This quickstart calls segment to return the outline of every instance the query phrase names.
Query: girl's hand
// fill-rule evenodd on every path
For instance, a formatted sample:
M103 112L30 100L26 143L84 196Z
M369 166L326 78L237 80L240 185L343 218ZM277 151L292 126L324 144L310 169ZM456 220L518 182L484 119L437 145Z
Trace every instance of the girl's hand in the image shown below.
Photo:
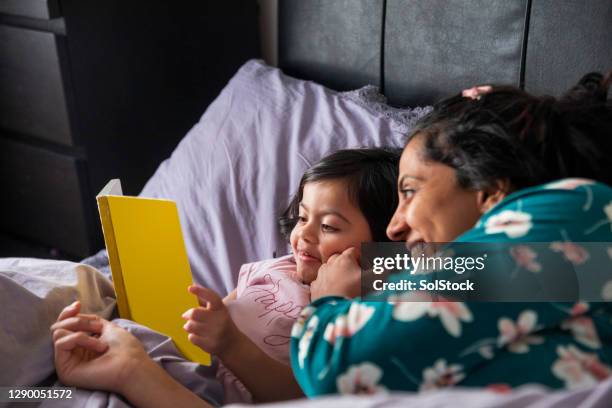
M62 310L56 322L51 327L53 338L55 365L59 379L66 385L123 393L125 385L129 383L132 374L142 362L149 359L142 345L133 335L116 325L95 315L79 314L81 304L77 301Z
M216 355L223 360L230 350L235 350L237 346L243 339L244 335L237 327L231 318L227 308L219 295L209 288L205 288L195 285L191 285L188 290L197 297L200 305L201 306L187 310L182 316L188 322L184 325L184 329L189 333L188 337L189 341L206 351Z
M311 292L311 301L326 296L340 296L348 298L353 298L361 295L361 268L358 262L357 250L351 246L340 254L334 254L320 268L316 279L310 284Z

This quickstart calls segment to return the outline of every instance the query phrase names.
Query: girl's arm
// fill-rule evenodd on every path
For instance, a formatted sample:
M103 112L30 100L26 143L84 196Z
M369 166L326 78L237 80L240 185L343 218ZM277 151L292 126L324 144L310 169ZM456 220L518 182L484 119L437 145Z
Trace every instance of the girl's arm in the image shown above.
M271 358L246 336L234 323L222 299L212 290L194 285L188 289L191 293L197 296L200 306L187 311L182 317L188 321L183 328L189 333L188 338L192 343L209 352L218 356L223 362L244 384L249 390L257 401L271 401L284 400L303 396L299 386L293 376L291 368Z
M219 356L225 366L231 370L249 390L257 402L266 402L288 400L303 397L304 395L295 378L291 367L284 364L269 356L245 335L241 333L224 354Z
M223 302L226 303L229 301L233 301L236 300L237 294L237 289L233 289L224 299L223 297Z

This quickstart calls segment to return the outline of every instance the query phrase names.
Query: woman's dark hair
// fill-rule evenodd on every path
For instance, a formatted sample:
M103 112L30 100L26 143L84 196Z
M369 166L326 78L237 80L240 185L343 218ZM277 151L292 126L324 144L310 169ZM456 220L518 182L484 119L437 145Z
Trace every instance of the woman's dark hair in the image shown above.
M349 196L353 203L360 209L367 221L374 241L382 242L387 241L386 228L398 204L397 186L399 160L402 150L397 148L362 148L341 150L327 156L307 170L302 177L297 192L293 197L288 207L281 216L279 221L281 233L288 239L298 219L300 202L302 201L304 186L308 183L330 180L343 180L347 182Z
M458 95L439 102L431 113L421 119L409 137L408 142L416 136L424 137L424 159L443 163L455 169L458 182L462 187L470 189L483 189L494 185L501 180L508 180L511 189L519 189L566 177L585 177L612 184L612 106L606 98L611 81L612 71L605 76L599 73L587 74L559 100L549 96L537 97L512 86L493 86L493 90L474 99Z

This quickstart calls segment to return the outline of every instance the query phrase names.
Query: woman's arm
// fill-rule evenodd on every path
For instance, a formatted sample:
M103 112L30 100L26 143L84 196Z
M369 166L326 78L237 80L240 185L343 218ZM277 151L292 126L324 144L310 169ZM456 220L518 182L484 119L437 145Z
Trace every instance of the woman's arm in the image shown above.
M135 406L158 407L211 407L207 403L191 392L173 379L147 355L141 343L126 330L97 316L79 314L81 303L75 302L62 311L56 323L52 327L55 364L58 376L62 383L83 388L103 390L121 394Z
M148 358L135 362L128 370L130 379L126 381L120 392L131 404L137 407L149 407L153 408L172 407L196 407L203 408L212 406L187 389L171 377L159 366L152 359Z
M338 281L358 267L356 263L351 267L351 259L343 254L329 260L326 267L321 269L312 286L316 286L318 299L304 309L292 332L291 359L295 376L307 396L331 393L368 393L386 389L411 391L463 384L483 384L508 381L509 375L503 364L504 359L510 358L520 366L529 368L538 353L546 354L549 360L556 353L541 345L544 338L540 333L550 328L558 328L571 314L571 305L540 303L508 302L504 303L476 302L415 301L410 299L411 292L398 292L385 296L368 297L367 301L346 299L352 286ZM513 380L528 375L527 371L514 374ZM475 373L487 371L486 382ZM413 275L405 273L396 276L408 279Z

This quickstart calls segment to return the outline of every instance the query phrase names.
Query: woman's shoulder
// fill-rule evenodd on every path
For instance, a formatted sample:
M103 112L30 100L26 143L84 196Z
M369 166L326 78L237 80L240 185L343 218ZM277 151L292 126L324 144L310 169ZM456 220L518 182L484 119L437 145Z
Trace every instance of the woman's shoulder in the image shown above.
M481 218L475 227L459 237L458 241L471 242L514 240L538 242L556 239L560 236L565 240L578 241L612 241L612 188L604 183L582 178L567 178L520 190L511 194L485 214Z

